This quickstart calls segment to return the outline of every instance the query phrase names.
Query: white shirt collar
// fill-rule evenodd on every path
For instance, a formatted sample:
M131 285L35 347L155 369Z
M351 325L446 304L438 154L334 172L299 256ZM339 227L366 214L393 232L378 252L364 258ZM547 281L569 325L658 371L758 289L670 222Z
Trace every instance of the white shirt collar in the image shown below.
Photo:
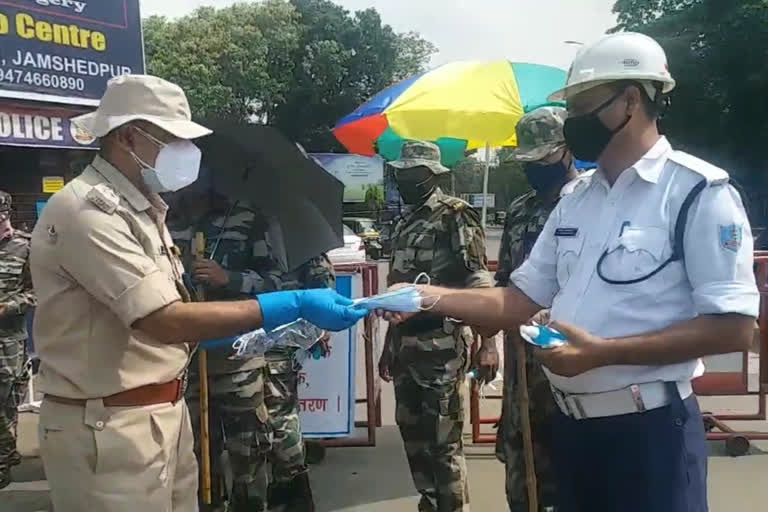
M661 172L667 159L668 154L672 148L666 137L662 136L650 150L637 162L632 166L635 170L639 177L650 183L657 183Z
M666 137L661 136L657 142L635 163L626 170L633 169L640 178L650 183L657 183L665 163L672 148ZM607 189L612 188L601 171L595 175L599 182L603 184Z
M580 182L590 177L595 173L595 168L587 171L582 172L576 177L565 184L561 189L559 194L561 198L573 192Z

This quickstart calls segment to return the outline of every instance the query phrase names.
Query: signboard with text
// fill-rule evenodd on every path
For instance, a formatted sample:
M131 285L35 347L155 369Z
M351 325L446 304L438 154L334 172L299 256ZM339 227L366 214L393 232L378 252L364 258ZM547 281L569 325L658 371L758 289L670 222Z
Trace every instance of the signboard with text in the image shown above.
M82 108L39 104L25 104L17 103L0 103L0 145L35 147L80 149L98 149L97 141L91 134L76 127L70 119L88 111Z
M300 416L303 435L307 438L329 438L350 436L354 433L355 411L355 395L356 348L358 329L353 328L346 331L332 334L330 356L326 359L308 360L300 372L298 381ZM362 296L362 278L360 274L348 275L337 275L337 290L340 294L350 298Z
M144 72L144 57L139 6L139 0L0 0L0 97L5 97L74 104L97 105L110 78L123 74Z
M484 204L488 208L495 208L495 194L488 194L484 196L483 194L461 194L461 198L469 203L472 207L477 208L482 208Z
M327 171L343 182L345 187L343 198L343 202L362 202L366 200L366 195L371 188L378 189L378 195L382 197L384 190L384 160L378 156L370 157L351 154L321 153L312 153L311 156Z

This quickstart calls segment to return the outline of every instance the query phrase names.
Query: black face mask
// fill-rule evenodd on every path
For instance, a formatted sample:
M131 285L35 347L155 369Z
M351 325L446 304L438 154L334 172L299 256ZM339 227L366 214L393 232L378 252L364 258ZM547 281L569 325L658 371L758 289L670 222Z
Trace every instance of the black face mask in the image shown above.
M560 161L553 164L543 165L538 165L531 163L524 165L524 171L528 181L532 188L540 195L547 195L556 187L560 187L565 183L567 175L571 166L564 164L564 157Z
M422 172L418 169L403 169L396 172L396 179L399 192L404 203L410 205L419 205L426 201L436 188L436 178L430 170L426 169L426 172Z
M596 162L614 136L622 130L631 120L631 115L628 115L624 122L613 130L606 127L600 119L599 114L623 94L624 88L590 113L566 119L564 126L564 135L568 147L579 160L590 162Z

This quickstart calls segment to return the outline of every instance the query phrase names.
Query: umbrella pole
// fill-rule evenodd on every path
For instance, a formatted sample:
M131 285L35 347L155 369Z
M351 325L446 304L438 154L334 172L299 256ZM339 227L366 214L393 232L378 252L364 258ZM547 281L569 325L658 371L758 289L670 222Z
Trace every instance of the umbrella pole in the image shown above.
M488 185L490 165L491 153L491 147L490 142L487 142L485 150L485 163L483 183L483 195L482 218L482 226L484 230L486 228L487 214L487 203Z
M209 388L207 354L206 350L200 350L198 355L200 388L200 456L202 478L200 490L202 501L205 505L211 505L212 499L210 444L209 398ZM204 259L205 239L203 232L197 232L194 241L194 259ZM204 300L204 290L201 285L196 291L198 300Z
M532 438L532 428L530 418L530 403L527 377L526 358L525 347L521 339L514 339L515 356L517 368L517 386L519 395L519 399L524 455L524 460L526 475L526 483L528 502L528 508L529 512L539 512L538 502L537 481L534 463L534 454Z

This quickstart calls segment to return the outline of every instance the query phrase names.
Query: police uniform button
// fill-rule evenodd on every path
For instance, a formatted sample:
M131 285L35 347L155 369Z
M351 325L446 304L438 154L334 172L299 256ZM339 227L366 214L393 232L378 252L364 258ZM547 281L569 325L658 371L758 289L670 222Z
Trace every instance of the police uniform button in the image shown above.
M679 427L683 425L683 423L682 419L678 418L676 418L675 421L675 425Z

